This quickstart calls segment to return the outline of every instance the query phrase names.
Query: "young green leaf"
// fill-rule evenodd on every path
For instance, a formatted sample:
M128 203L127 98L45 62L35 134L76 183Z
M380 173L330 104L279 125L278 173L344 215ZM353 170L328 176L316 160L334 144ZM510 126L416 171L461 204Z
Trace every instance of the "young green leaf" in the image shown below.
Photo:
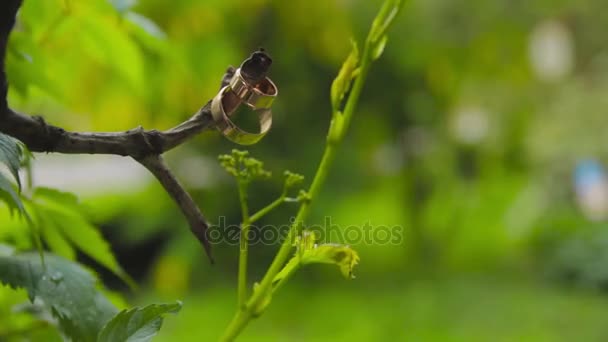
M359 51L357 43L353 39L352 44L352 50L344 62L337 76L332 83L330 92L333 111L334 114L339 112L341 104L346 94L350 89L353 80L356 75L356 71L359 63Z
M112 318L102 329L99 333L97 341L103 342L127 341L132 342L144 342L148 341L157 334L161 327L163 320L163 316L168 313L178 313L182 306L181 301L174 304L154 304L143 307L138 307L122 311Z
M386 45L387 41L388 40L387 35L383 35L375 46L372 51L372 58L373 60L377 60L382 54Z
M376 46L381 40L401 9L404 2L403 0L388 0L390 1L385 1L381 9L378 14L373 21L371 30L368 38L370 42Z
M46 308L57 318L64 333L75 341L93 341L104 324L114 316L118 310L109 302L107 298L96 289L96 279L86 270L76 263L51 254L45 254L45 266L41 262L40 256L36 253L25 253L20 255L6 256L0 256L0 282L15 288L23 288L27 291L31 301L35 298L41 300Z
M317 263L334 264L338 266L344 277L350 279L354 278L353 269L358 263L359 259L358 253L349 246L337 244L322 244L305 251L300 257L300 261L303 265L308 264Z
M309 231L303 231L296 243L297 247L296 253L276 276L273 281L273 284L277 284L283 281L287 278L301 266L304 265L316 263L333 264L338 266L345 278L350 279L354 278L353 273L353 269L358 263L359 257L356 251L346 245L334 244L316 244L316 237L314 233Z

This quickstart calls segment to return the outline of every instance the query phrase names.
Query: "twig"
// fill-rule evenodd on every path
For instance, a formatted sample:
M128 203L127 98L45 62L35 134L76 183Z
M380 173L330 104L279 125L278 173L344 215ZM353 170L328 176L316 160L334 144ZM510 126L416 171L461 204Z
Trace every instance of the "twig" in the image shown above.
M183 188L179 182L168 168L161 155L151 155L137 160L137 161L147 168L157 179L177 204L188 221L192 232L203 245L208 256L213 264L213 259L211 251L211 246L207 237L208 223L192 198L187 191Z

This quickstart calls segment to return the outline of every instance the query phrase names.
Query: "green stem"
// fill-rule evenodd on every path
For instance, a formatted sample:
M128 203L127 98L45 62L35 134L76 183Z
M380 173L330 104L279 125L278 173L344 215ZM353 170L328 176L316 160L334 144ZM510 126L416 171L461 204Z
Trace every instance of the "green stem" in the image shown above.
M251 224L257 221L264 216L285 202L286 195L282 194L280 197L265 207L261 209L250 217L249 222Z
M221 337L220 341L234 341L238 335L242 332L252 318L251 312L244 310L238 310L233 319L229 325L229 326L225 331L223 336Z
M247 298L247 275L248 253L248 233L251 222L250 220L247 199L247 182L239 180L238 185L239 198L240 200L242 215L242 220L240 240L238 275L238 285L237 289L238 293L238 311L244 310L244 305Z

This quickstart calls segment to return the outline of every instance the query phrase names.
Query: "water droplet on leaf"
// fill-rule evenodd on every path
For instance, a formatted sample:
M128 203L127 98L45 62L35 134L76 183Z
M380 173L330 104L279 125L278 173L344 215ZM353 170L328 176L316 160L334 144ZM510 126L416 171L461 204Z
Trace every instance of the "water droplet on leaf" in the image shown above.
M60 272L54 272L51 276L51 280L56 283L57 283L63 280L63 274Z

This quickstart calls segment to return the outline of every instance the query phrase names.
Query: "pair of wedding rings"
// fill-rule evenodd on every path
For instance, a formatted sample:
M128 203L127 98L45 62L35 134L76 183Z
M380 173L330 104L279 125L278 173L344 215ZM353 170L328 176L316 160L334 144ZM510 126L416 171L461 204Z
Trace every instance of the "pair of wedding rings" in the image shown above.
M211 103L211 112L217 128L225 137L234 142L243 145L249 145L254 144L260 140L269 130L272 124L272 117L271 106L278 93L278 89L271 80L267 77L255 85L250 84L242 77L240 67L236 71L229 84L221 89ZM240 128L229 118L234 114L241 104L244 104L252 110L258 117L260 129L258 133L254 133L248 132Z

